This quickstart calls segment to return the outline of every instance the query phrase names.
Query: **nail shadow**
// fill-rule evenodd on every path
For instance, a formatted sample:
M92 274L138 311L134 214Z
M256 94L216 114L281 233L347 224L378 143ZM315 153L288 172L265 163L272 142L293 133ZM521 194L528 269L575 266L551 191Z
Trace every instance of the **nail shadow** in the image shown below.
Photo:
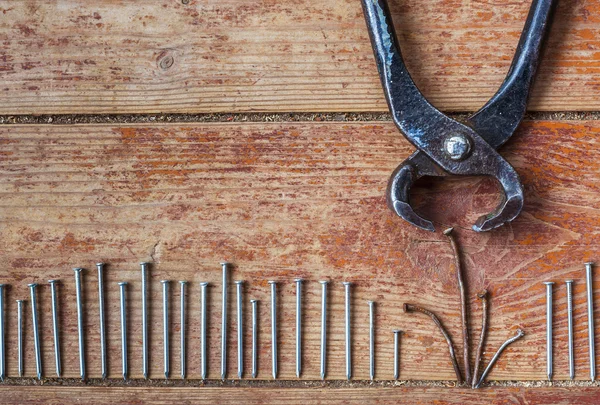
M210 360L209 349L211 340L211 336L210 319L212 319L211 313L212 314L210 302L212 302L211 298L213 294L212 289L213 291L213 285L209 283L206 288L206 306L205 310L206 314L206 335L205 339L206 345L206 359L201 359L203 361L205 360L207 373L206 378L208 379L210 376ZM201 331L202 334L202 328Z
M88 322L88 315L86 309L88 304L88 300L87 298L89 291L88 283L85 282L87 277L89 277L89 270L84 268L84 269L81 273L81 313L83 337L83 350L81 350L80 354L83 360L84 367L83 371L87 380L88 374L88 366L86 352L87 354L87 349L90 345L90 338L88 333L86 333Z

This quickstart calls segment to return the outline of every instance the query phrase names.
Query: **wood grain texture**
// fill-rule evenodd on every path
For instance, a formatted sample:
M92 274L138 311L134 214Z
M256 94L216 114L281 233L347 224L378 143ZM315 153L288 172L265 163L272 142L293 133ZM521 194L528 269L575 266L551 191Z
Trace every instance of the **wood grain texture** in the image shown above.
M385 205L384 193L389 174L413 149L389 122L357 124L325 123L163 125L0 126L0 231L1 282L12 284L7 294L8 376L17 375L16 299L28 297L26 282L38 281L45 376L54 375L49 286L44 281L51 278L63 280L59 289L64 371L65 377L78 377L73 266L89 268L84 277L88 376L100 377L96 276L93 263L103 260L109 264L105 274L109 339L110 377L120 378L119 314L117 281L129 281L130 368L133 379L141 377L140 278L138 261L151 262L152 378L162 377L161 279L188 279L188 377L199 378L199 281L210 281L209 379L219 378L220 300L220 260L227 259L236 264L230 278L245 280L245 378L249 377L250 351L249 298L260 299L259 379L271 379L269 279L280 280L279 357L281 379L294 379L294 277L306 278L304 302L304 379L319 379L320 279L331 279L328 354L328 379L344 379L343 280L354 281L353 300L354 379L368 379L368 299L376 299L376 379L392 379L392 329L403 328L401 379L440 380L454 379L445 344L428 318L400 312L402 302L412 302L437 311L456 342L460 342L459 302L450 246L440 230L455 224L464 253L473 311L473 334L477 337L480 315L475 293L486 286L491 292L491 327L485 359L519 326L528 333L525 339L509 348L490 377L499 380L545 380L545 299L542 281L555 280L555 379L567 379L565 278L574 278L577 379L587 379L587 344L583 262L597 258L600 239L600 167L593 163L600 144L600 122L527 122L501 151L522 175L526 196L524 212L511 224L490 233L476 234L468 228L479 215L492 209L500 197L490 179L453 178L425 183L413 191L415 207L435 221L440 233L422 232L396 218ZM172 373L178 375L179 292L176 286L171 287ZM229 377L236 375L234 286L230 290ZM26 317L26 376L35 375L30 318Z
M600 393L597 387L573 389L559 388L501 388L474 391L462 389L426 388L357 388L335 389L320 388L306 389L280 389L276 390L265 388L201 388L195 387L177 388L155 387L151 389L141 387L133 388L93 387L21 387L17 390L12 387L0 387L4 404L28 405L41 403L65 405L79 403L83 398L86 404L92 405L109 403L114 404L157 404L170 403L199 404L282 404L299 405L306 404L309 397L313 403L324 404L382 404L386 403L420 405L430 404L443 405L497 404L560 405L580 404L585 405L597 404L600 397Z
M360 5L359 0L265 0L257 2L238 0L191 1L186 5L180 0L151 0L140 2L105 0L86 2L71 0L32 0L28 1L5 1L0 7L0 114L208 112L286 111L387 111ZM531 0L521 0L500 3L492 0L394 0L390 5L410 72L426 96L442 110L475 111L492 95L507 73ZM530 104L531 111L600 110L600 0L560 0L545 56Z

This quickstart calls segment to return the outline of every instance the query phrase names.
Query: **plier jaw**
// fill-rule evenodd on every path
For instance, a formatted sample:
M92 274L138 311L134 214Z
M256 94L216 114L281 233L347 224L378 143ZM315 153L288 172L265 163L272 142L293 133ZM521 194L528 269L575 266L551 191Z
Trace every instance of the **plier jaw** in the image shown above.
M501 184L504 197L498 207L492 212L479 218L472 229L479 232L491 230L515 219L521 212L524 200L522 187L517 171L495 150L511 137L525 115L527 102L539 60L542 46L556 0L533 0L513 61L505 80L495 95L477 112L464 123L452 119L431 105L419 90L410 75L402 57L386 0L361 0L382 85L394 123L402 133L418 150L395 170L388 184L387 201L390 208L405 220L420 228L435 231L433 223L417 214L410 205L410 190L413 183L422 176L475 175L484 175L493 177Z

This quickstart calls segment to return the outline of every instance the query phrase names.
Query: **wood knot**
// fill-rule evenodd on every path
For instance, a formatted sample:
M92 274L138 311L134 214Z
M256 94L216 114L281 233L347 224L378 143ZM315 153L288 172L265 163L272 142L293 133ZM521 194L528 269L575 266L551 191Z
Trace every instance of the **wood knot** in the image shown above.
M163 70L167 70L172 67L174 63L174 59L173 52L170 50L165 50L158 56L157 60L159 68Z

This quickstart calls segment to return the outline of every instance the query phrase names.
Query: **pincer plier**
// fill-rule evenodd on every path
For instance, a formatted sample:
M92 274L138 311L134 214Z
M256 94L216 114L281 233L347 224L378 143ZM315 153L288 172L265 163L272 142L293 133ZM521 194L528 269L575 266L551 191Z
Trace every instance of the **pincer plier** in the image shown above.
M484 175L493 177L500 183L504 196L499 206L492 212L479 218L472 229L479 232L491 230L515 219L522 210L524 199L522 186L517 172L496 150L511 137L525 115L527 102L540 57L540 53L549 25L556 0L533 0L518 46L507 76L497 92L483 107L464 122L460 122L444 114L429 103L419 90L410 75L403 60L386 0L361 0L382 85L394 123L402 133L418 150L409 157L394 171L388 184L387 199L389 207L405 220L414 225L427 230L434 231L433 223L417 214L410 205L409 196L412 184L418 179L425 176L467 175L474 176Z

